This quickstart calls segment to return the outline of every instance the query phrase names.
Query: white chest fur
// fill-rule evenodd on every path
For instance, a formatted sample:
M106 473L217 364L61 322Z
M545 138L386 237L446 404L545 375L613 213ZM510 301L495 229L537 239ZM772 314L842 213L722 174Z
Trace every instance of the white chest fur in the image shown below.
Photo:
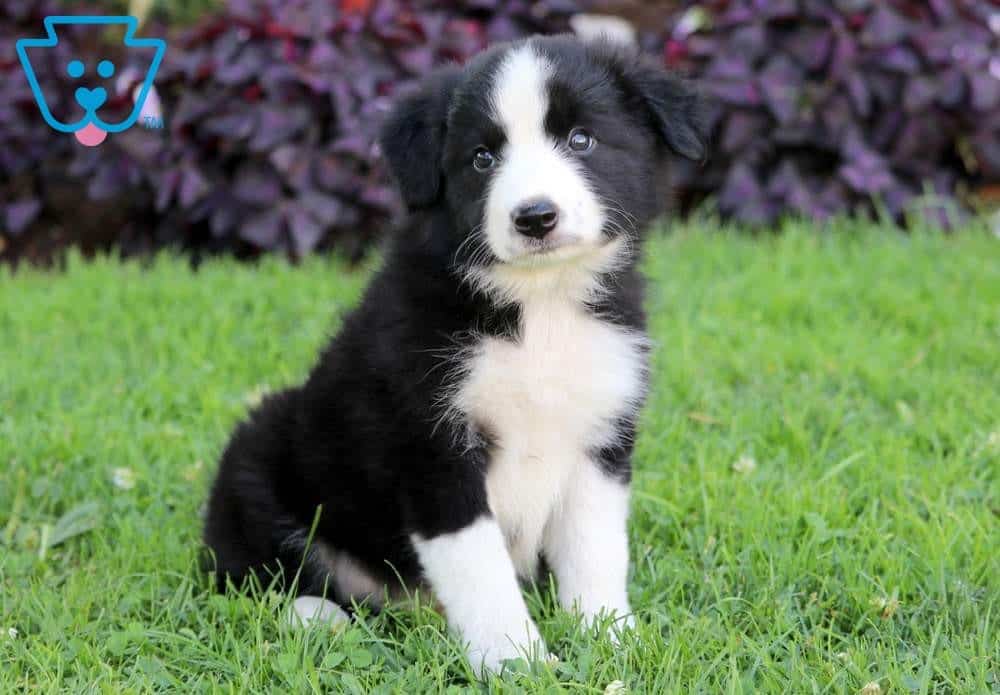
M593 317L581 304L562 299L537 299L523 306L520 338L516 341L485 337L473 352L452 405L471 422L485 426L495 439L487 480L488 502L503 532L517 572L524 577L534 573L545 526L575 472L583 465L593 465L588 457L593 449L613 443L618 434L614 420L638 408L643 392L644 337Z

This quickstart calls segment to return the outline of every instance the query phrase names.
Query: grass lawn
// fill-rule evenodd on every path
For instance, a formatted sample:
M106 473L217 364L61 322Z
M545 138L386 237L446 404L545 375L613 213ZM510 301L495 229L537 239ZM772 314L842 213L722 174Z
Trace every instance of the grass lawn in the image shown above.
M906 237L845 222L824 236L791 224L783 237L757 239L684 228L647 244L648 308L656 349L653 386L637 449L631 532L633 567L629 590L640 624L618 647L589 633L554 608L549 590L533 590L529 603L559 663L521 667L489 690L601 692L618 680L634 693L854 693L874 680L884 693L997 693L1000 685L1000 242L979 228L948 238L927 233ZM71 261L66 273L0 271L0 692L429 692L478 688L441 616L428 607L366 614L348 629L290 629L281 621L281 597L211 596L197 568L201 505L228 430L262 391L302 379L323 340L360 295L367 274L318 258L295 268L272 258L255 267L218 260L192 273L182 261L162 256L152 264Z

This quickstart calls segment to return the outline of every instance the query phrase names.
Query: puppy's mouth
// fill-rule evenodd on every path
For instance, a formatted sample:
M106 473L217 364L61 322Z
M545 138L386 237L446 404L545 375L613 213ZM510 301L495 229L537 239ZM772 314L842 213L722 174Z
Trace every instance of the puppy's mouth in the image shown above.
M511 246L511 253L508 262L513 265L526 266L534 266L547 265L575 260L585 256L603 247L605 243L588 242L578 235L557 233L538 239L527 237L519 237Z
M517 264L535 264L544 260L559 260L572 257L584 252L589 248L578 236L569 234L562 234L558 233L538 239L527 237L518 237L511 246L510 262Z

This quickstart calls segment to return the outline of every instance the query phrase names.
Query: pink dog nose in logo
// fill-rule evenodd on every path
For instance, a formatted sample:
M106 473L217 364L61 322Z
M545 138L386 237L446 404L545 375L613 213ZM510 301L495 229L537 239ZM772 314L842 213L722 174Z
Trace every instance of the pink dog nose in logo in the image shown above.
M77 130L74 134L77 140L82 144L89 147L97 146L105 140L107 136L107 132L92 123L88 123L84 128Z

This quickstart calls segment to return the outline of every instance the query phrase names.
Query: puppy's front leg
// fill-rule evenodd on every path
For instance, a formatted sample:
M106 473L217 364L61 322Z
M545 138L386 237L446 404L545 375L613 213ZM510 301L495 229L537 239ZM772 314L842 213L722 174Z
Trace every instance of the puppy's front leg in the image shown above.
M593 463L589 462L580 468L572 480L559 508L547 525L544 541L545 556L556 577L560 603L566 610L579 610L589 622L601 612L614 612L624 625L630 626L633 622L627 595L628 545L626 525L628 512L628 487L625 482L614 479Z
M529 615L499 526L492 517L484 516L462 529L430 538L412 537L425 576L439 601L443 606L449 623L469 645L469 658L475 670L488 669L498 673L503 660L525 656L531 658L547 654L539 633Z

